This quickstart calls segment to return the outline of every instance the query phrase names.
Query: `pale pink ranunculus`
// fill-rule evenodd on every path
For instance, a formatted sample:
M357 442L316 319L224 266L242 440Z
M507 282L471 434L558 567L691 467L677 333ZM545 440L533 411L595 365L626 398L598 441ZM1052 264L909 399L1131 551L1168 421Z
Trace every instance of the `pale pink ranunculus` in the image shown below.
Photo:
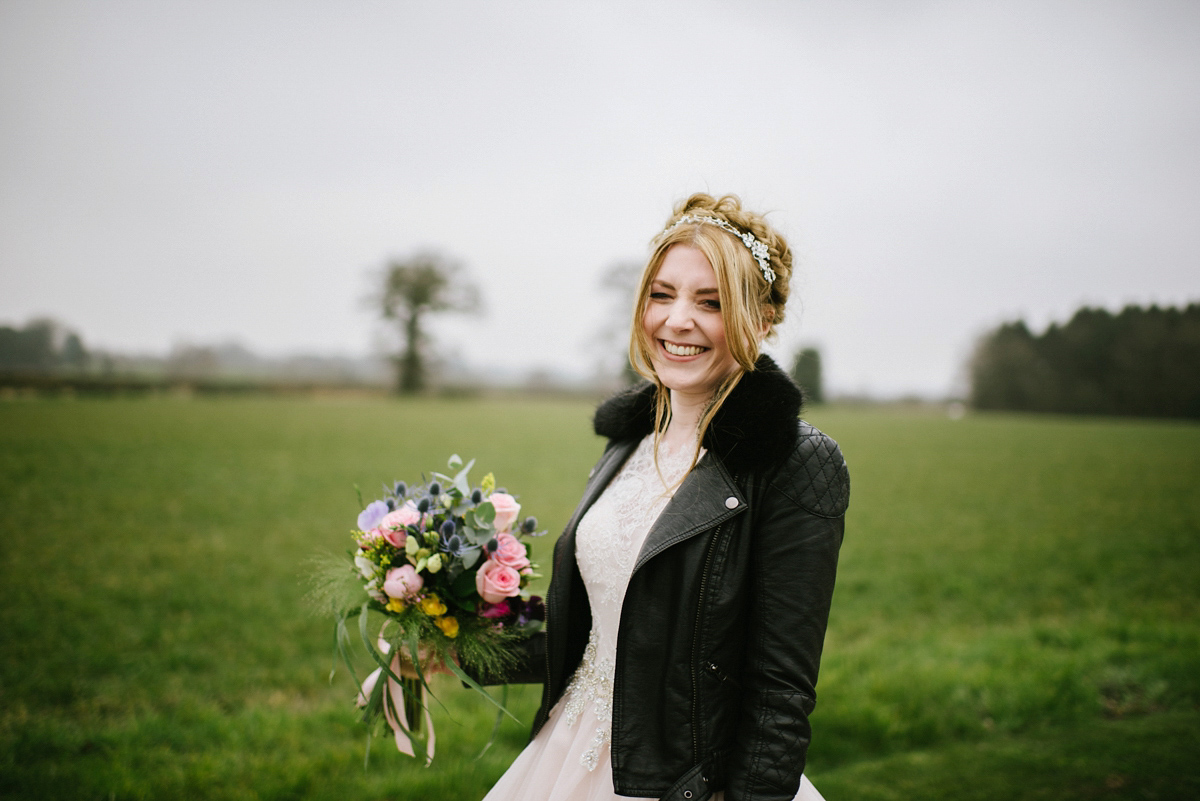
M504 492L491 493L487 500L494 506L496 512L493 524L495 531L500 532L509 531L519 515L521 506L512 495Z
M513 597L519 594L520 584L520 574L512 568L489 559L476 572L476 587L479 594L487 603L496 604L509 597Z
M520 571L530 567L530 562L526 554L525 546L512 534L501 532L495 538L498 544L496 549L489 557L501 564Z
M407 564L402 566L389 569L386 574L383 589L384 593L392 598L401 599L411 597L421 590L424 582L413 566Z
M420 523L421 516L413 502L409 501L400 507L387 514L381 521L376 531L385 539L396 548L404 548L407 534L403 527Z

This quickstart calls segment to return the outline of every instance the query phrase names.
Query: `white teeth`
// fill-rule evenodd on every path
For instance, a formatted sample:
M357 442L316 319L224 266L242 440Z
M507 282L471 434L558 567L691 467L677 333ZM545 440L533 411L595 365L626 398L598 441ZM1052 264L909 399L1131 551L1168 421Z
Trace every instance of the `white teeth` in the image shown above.
M707 349L699 346L691 346L677 345L664 340L663 344L668 353L678 356L688 356L697 355Z

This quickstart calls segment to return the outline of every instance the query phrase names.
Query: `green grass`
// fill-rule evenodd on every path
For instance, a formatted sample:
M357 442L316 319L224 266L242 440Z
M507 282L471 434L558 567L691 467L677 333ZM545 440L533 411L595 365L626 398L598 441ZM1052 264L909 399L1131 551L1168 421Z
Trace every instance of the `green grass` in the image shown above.
M444 680L438 689L438 757L428 770L377 737L368 770L363 769L364 734L350 705L354 684L343 669L330 687L331 627L304 609L304 563L313 552L343 550L357 510L353 483L371 498L380 482L442 467L451 452L478 459L477 474L492 470L553 533L566 522L601 445L590 433L588 404L553 401L421 401L163 398L0 402L0 798L472 799L481 797L523 745L527 728L505 721L494 748L476 762L494 718L479 698ZM1192 798L1200 794L1200 626L1200 426L1173 423L988 415L957 421L913 413L827 408L810 418L841 442L851 465L854 489L822 673L808 774L831 801L837 799ZM514 688L510 705L527 726L537 703L537 687ZM536 546L546 562L553 535Z

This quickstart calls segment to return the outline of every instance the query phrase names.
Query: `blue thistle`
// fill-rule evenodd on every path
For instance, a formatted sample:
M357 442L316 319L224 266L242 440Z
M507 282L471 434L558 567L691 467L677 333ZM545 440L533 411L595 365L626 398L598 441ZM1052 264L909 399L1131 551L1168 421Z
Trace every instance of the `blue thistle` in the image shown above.
M467 545L463 538L457 534L453 534L444 539L440 547L440 550L454 557L461 557L472 547Z
M471 494L470 498L472 503L477 505L482 502L482 491L476 487Z
M406 482L400 481L395 482L393 493L396 498L405 498L407 491Z
M521 525L521 531L526 534L531 534L537 529L537 519L533 516L528 516Z
M435 497L439 495L442 491L439 482L434 482L429 485L429 493L430 497Z
M426 497L420 500L417 504L417 509L419 513L423 514L427 513L430 507L430 498Z

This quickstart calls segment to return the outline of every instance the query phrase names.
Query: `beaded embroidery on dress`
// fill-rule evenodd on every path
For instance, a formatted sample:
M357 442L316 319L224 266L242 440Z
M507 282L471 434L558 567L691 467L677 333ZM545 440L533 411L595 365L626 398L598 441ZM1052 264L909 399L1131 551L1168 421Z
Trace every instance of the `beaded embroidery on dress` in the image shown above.
M597 767L601 749L607 745L611 728L613 681L618 626L624 594L640 549L653 524L670 500L675 486L690 466L695 446L694 440L674 453L660 448L657 468L653 456L653 438L651 434L643 440L601 496L580 521L577 534L576 557L592 609L593 625L583 659L565 693L564 719L568 726L574 726L585 706L591 706L597 725L590 745L580 759L589 772Z

